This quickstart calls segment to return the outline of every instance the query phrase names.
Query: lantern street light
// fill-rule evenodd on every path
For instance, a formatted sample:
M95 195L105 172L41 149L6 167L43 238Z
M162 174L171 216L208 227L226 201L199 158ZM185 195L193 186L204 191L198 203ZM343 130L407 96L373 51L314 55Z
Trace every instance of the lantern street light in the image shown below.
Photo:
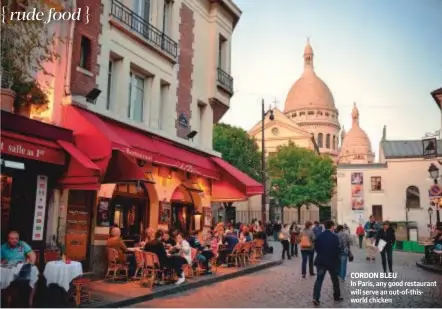
M428 210L429 218L429 222L431 228L432 226L432 217L433 211L432 207L429 207Z
M266 208L267 198L266 177L267 177L266 172L265 151L265 136L264 129L265 125L264 124L267 113L265 111L264 103L264 99L262 99L262 119L261 123L262 137L262 143L261 147L262 155L261 161L262 167L262 176L263 192L262 197L261 214L261 218L262 224L266 224ZM269 109L268 114L269 112L269 120L273 121L274 119L273 110Z
M439 184L438 183L439 173L439 169L435 164L431 163L429 168L428 171L430 175L430 176L433 180L435 185ZM440 211L439 213L440 203L438 198L436 204L435 202L436 211L436 215L437 225L441 224L440 223Z

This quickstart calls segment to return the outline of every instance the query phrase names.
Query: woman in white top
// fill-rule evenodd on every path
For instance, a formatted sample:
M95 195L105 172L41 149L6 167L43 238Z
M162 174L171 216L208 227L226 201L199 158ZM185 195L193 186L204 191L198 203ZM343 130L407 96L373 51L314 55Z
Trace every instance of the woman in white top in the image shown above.
M190 245L183 237L181 233L178 233L176 237L176 248L180 250L180 255L186 259L189 265L191 265L192 264L191 249Z

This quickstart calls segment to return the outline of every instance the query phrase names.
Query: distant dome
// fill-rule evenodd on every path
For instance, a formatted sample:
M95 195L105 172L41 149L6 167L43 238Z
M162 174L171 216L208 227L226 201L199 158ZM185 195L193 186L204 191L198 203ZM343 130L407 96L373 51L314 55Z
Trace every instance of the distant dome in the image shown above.
M351 129L345 134L339 156L340 160L339 159L340 163L351 163L355 161L367 163L372 163L374 159L374 156L372 152L371 143L369 138L365 131L360 127L359 122L359 111L354 102L354 106L352 112L352 117L353 123Z
M313 67L313 55L314 57L313 49L308 41L304 50L304 71L302 75L292 86L287 96L285 104L284 113L286 113L304 108L320 108L335 109L335 106L333 96L329 88L316 74Z

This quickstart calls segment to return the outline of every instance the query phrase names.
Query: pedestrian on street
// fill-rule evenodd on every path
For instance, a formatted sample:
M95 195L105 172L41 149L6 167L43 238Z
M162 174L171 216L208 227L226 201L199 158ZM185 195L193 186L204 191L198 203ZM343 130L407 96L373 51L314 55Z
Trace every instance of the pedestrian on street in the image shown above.
M318 221L314 221L313 231L315 235L316 238L322 233L324 229L323 228L319 223Z
M281 242L283 249L282 254L282 258L284 261L285 257L285 253L290 261L291 257L289 249L289 242L290 238L289 225L287 224L285 224L281 230L279 234L279 239Z
M278 222L274 224L273 229L273 233L274 241L278 241L278 237L279 233L281 230L281 224L279 220Z
M388 267L390 272L393 272L392 263L392 253L394 244L396 240L395 236L395 232L394 230L390 225L389 221L385 221L383 224L383 229L382 229L378 232L375 245L378 246L379 243L381 239L387 243L381 252L380 251L381 255L383 270L386 274L387 272L387 261L388 263Z
M356 230L356 235L357 235L359 242L359 246L361 250L362 248L363 240L365 233L364 226L363 228L362 224L359 224Z
M300 247L302 259L302 277L305 278L306 276L307 261L309 266L309 272L311 276L315 276L313 268L314 246L314 244L316 237L314 233L311 228L313 224L309 221L306 221L304 230L300 234Z
M333 285L333 296L335 301L341 301L342 299L340 293L339 281L337 275L337 270L339 266L339 261L340 249L338 236L333 233L334 227L333 221L327 221L325 224L325 231L321 233L315 242L315 248L316 254L315 264L317 268L317 276L313 292L313 301L314 305L320 305L320 294L324 278L327 271L329 272Z
M351 244L350 237L342 225L338 225L337 230L337 235L339 240L340 252L340 261L338 275L341 280L344 281L346 277L347 267L347 263L351 252L350 249Z
M366 223L364 227L364 229L366 232L366 251L367 255L366 259L370 261L375 261L376 248L375 247L376 238L378 230L378 226L373 215L371 215Z
M291 238L290 239L290 243L291 255L294 256L298 257L298 243L299 239L300 229L295 222L293 222L290 228L290 234Z

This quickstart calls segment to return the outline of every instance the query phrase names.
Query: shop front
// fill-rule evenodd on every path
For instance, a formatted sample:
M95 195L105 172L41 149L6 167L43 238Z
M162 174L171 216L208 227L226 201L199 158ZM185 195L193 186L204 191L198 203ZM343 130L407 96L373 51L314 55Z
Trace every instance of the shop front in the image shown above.
M148 133L74 105L65 106L66 117L63 125L75 132L75 143L102 171L101 185L97 193L97 200L91 227L93 233L91 240L93 255L93 270L100 272L104 271L105 265L106 242L109 237L110 227L117 226L121 228L123 240L130 246L143 239L145 228L150 227L156 229L179 230L185 233L197 231L204 233L212 225L211 212L212 189L219 193L220 197L228 199L234 189L234 193L242 191L241 195L258 194L259 188L253 191L248 184L243 184L234 177L228 176L229 172L222 168L217 160L223 160L196 151L163 138ZM230 180L234 180L226 189L224 184ZM230 165L231 169L247 177ZM223 188L219 189L220 183Z
M96 190L98 186L98 168L73 145L73 135L72 131L2 111L1 116L1 212L2 244L6 241L8 232L12 230L18 231L21 239L29 243L34 250L42 252L51 245L52 235L56 238L56 231L48 231L48 226L52 212L60 206L55 204L54 193L65 188L85 189ZM74 169L77 173L71 173Z

